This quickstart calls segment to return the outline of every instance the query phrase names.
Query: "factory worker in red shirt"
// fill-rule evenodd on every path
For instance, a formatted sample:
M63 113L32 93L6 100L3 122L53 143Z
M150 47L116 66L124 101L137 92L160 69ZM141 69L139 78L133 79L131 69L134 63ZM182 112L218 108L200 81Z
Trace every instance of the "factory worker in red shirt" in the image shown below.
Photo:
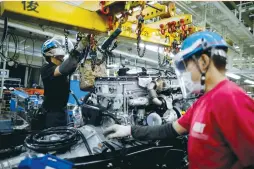
M170 123L158 126L133 126L113 125L106 129L104 134L109 138L114 138L130 136L142 140L153 140L173 138L180 135L189 134L188 147L189 169L246 169L254 168L254 101L239 87L234 83L228 80L225 75L226 69L226 55L228 48L226 43L222 37L216 33L204 31L205 32L197 32L185 39L181 47L181 51L174 57L175 68L184 97L194 93L201 96L189 109L186 114L172 124Z

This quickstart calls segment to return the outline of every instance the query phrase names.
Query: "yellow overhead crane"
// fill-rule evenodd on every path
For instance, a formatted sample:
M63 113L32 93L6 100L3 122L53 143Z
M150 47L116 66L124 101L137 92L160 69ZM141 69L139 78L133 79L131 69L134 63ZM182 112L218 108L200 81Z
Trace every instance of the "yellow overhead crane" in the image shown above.
M17 20L23 20L27 22L33 21L37 23L48 25L50 24L60 26L64 28L68 28L81 29L85 31L89 31L90 30L98 32L107 32L107 25L105 17L101 15L95 11L90 11L82 8L78 6L76 6L59 1L50 1L52 2L46 1L1 1L1 15Z
M141 36L141 40L144 41L163 45L167 46L171 46L173 40L181 41L180 37L181 29L174 32L167 32L169 23L175 21L177 26L182 18L184 21L183 25L189 25L192 21L191 15L175 15L175 7L173 3L169 3L168 6L157 3L152 6L143 1L131 1L127 2L119 1L65 1L50 1L52 2L44 1L1 1L1 15L6 16L12 19L16 19L34 22L42 24L59 26L66 29L75 29L83 32L106 33L109 31L113 32L119 25L119 21L117 22L116 14L120 12L125 18L124 22L121 22L122 32L120 36L131 38L137 38L136 28L137 30L137 15L142 15L144 20L148 20L153 18L160 17L160 20L152 23L146 24L142 23ZM141 6L141 11L132 12L134 8ZM162 24L164 28L166 33L162 34ZM194 31L198 31L196 27Z

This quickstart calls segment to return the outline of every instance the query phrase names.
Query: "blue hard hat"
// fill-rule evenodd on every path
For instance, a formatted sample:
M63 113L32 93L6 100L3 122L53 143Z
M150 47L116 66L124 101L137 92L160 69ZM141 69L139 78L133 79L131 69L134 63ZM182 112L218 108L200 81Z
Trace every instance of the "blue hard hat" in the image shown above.
M227 44L223 38L218 34L214 32L204 31L201 32L198 32L191 35L184 40L181 47L181 50L174 58L176 66L177 66L180 70L183 65L181 64L182 62L183 61L190 58L194 55L208 49L215 48L221 48L227 50L228 48Z
M45 42L44 43L42 46L41 51L44 57L45 55L46 57L46 52L47 52L52 49L57 48L59 47L59 43L56 42L58 41L54 41L50 39L51 40L48 40Z
M67 51L66 50L66 46L68 46L68 49L71 50L74 48L72 42L69 40L66 41L64 37L62 36L56 36L51 39L47 40L42 46L41 53L42 51L43 56L61 56L65 55Z

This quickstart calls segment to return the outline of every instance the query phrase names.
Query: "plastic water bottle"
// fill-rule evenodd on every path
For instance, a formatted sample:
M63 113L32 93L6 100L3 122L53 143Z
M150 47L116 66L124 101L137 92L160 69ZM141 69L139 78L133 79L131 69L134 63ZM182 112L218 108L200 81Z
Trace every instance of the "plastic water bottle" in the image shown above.
M73 117L74 127L77 128L83 125L83 119L82 114L81 107L77 106L75 106L73 110Z

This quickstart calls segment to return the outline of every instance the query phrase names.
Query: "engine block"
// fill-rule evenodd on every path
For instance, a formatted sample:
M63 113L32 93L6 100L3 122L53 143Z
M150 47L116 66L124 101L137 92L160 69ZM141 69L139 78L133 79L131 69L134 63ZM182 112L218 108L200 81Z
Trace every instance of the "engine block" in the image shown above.
M105 77L97 78L95 82L95 92L90 99L94 105L101 107L108 113L115 116L121 123L126 125L129 124L135 125L138 124L144 125L152 123L146 123L152 119L154 125L159 121L168 122L176 120L179 116L179 110L174 107L172 103L175 98L173 96L181 97L181 94L173 94L173 92L179 89L177 85L177 80L168 77L146 76L126 76L124 77ZM149 84L156 81L160 81L162 83L157 85L157 90L153 89L157 94L156 98L157 96L164 104L159 106L152 100L154 99L150 94L151 91L147 88ZM110 119L107 119L106 122L108 127ZM148 119L149 114L152 114L152 116ZM154 115L156 114L160 114L160 116Z

